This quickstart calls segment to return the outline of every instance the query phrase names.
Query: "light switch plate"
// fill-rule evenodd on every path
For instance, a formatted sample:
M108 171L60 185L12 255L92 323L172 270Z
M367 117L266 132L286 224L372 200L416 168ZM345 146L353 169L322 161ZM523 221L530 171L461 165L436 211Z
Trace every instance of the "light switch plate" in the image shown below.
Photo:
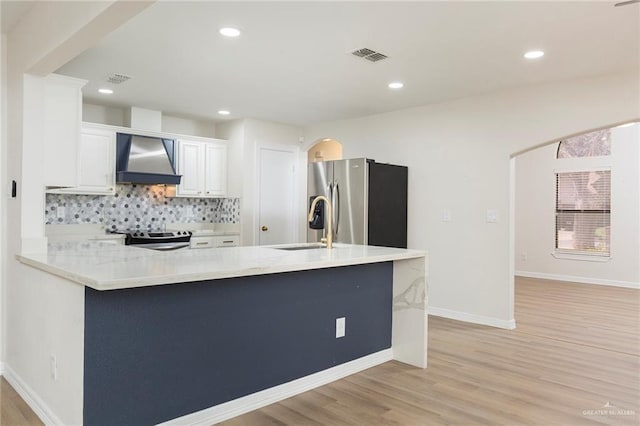
M498 210L494 209L487 209L486 216L486 222L489 223L497 223L498 221Z
M452 219L451 214L451 210L449 209L444 209L442 212L442 221L445 222L450 222Z

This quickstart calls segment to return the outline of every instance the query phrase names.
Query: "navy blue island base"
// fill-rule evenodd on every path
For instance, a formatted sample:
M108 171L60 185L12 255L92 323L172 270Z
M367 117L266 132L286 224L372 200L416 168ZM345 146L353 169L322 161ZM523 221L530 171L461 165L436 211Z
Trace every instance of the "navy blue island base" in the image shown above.
M85 425L151 425L198 411L342 364L391 347L393 261L332 268L105 291L98 291L85 287L84 377L83 421ZM346 317L346 337L335 338L336 319L340 317Z

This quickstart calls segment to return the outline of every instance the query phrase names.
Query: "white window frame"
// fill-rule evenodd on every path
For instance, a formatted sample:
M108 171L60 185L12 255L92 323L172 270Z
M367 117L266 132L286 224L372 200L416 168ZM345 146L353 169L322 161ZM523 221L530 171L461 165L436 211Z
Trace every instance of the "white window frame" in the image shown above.
M613 251L613 242L610 232L609 236L609 253L583 252L576 250L570 250L557 248L557 224L556 220L557 210L557 175L562 173L583 172L610 171L611 177L611 183L613 183L613 172L610 166L600 166L593 164L593 159L600 159L611 158L608 156L606 157L578 157L586 159L589 164L582 167L575 167L559 169L554 169L555 187L556 195L554 199L554 210L553 208L554 226L553 233L554 248L551 254L554 258L560 259L584 261L599 262L607 262L612 259ZM612 212L615 208L610 203L609 216L611 225ZM569 159L559 159L557 160L575 162L575 158ZM611 188L609 196L611 197Z

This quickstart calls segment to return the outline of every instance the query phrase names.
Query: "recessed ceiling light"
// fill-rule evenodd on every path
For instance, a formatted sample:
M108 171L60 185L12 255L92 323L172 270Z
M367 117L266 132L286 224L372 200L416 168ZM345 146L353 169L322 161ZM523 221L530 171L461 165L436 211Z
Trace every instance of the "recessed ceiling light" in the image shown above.
M113 90L111 89L105 88L102 88L98 89L98 92L102 94L113 94Z
M405 85L401 82L392 82L388 84L388 87L392 89L399 89L403 87Z
M226 37L237 37L239 36L241 32L237 29L232 27L224 27L219 30L220 34Z
M230 113L229 111L225 110L220 110L219 109L218 114L223 115L229 115Z
M528 59L536 59L541 57L544 56L544 52L539 50L532 50L534 51L529 51L524 54L524 57Z

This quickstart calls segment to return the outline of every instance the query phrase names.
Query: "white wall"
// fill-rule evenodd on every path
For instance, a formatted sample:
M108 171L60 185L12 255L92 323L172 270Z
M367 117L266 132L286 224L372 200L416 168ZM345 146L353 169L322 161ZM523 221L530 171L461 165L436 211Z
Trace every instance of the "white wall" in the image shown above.
M125 122L125 112L123 108L91 104L83 102L82 109L82 121L87 122L123 127Z
M5 256L6 248L6 233L7 229L6 216L5 193L2 189L7 187L6 164L7 159L6 138L6 95L7 91L6 78L6 38L4 34L0 34L0 237L0 269L0 373L2 373L3 367L3 362L6 356L5 353L4 336L6 332L5 327L6 323L4 317L6 310L4 305L6 300L5 292L6 288L5 284L6 280L6 260Z
M618 285L640 288L640 229L638 225L640 189L638 185L640 165L640 123L630 127L612 128L612 154L607 157L556 159L557 142L520 155L516 159L516 185L515 224L516 230L515 267L517 275L574 281ZM611 168L611 199L612 203L611 222L611 260L606 262L560 259L552 256L555 243L554 235L555 223L555 171L582 170L586 167L599 168ZM526 253L526 260L521 256Z
M173 133L213 138L216 138L216 130L214 121L209 121L189 119L171 116L163 113L162 118L162 132Z
M204 137L212 138L216 138L216 127L213 121L198 120L182 118L169 115L162 113L161 128L162 132ZM127 116L128 108L94 104L83 102L82 111L83 117L83 121L87 122L117 126L123 127L127 127Z
M20 321L12 321L7 349L7 379L16 389L21 391L23 398L42 410L40 414L51 420L48 424L82 425L84 341L84 286L21 264L15 266L23 281L18 285L9 285L7 291L7 296L12 305L20 307ZM56 378L51 375L51 357L55 357L56 369Z
M513 278L509 272L512 265L509 228L510 195L510 157L514 154L558 138L608 124L630 121L640 116L640 106L637 101L640 92L637 74L630 73L522 88L351 120L320 124L310 127L305 134L307 142L324 138L333 138L343 143L345 158L367 156L379 161L407 165L409 170L408 246L429 251L429 305L432 312L447 316L506 327L513 326ZM498 210L498 223L486 223L486 209ZM450 210L451 222L442 222L443 210Z

